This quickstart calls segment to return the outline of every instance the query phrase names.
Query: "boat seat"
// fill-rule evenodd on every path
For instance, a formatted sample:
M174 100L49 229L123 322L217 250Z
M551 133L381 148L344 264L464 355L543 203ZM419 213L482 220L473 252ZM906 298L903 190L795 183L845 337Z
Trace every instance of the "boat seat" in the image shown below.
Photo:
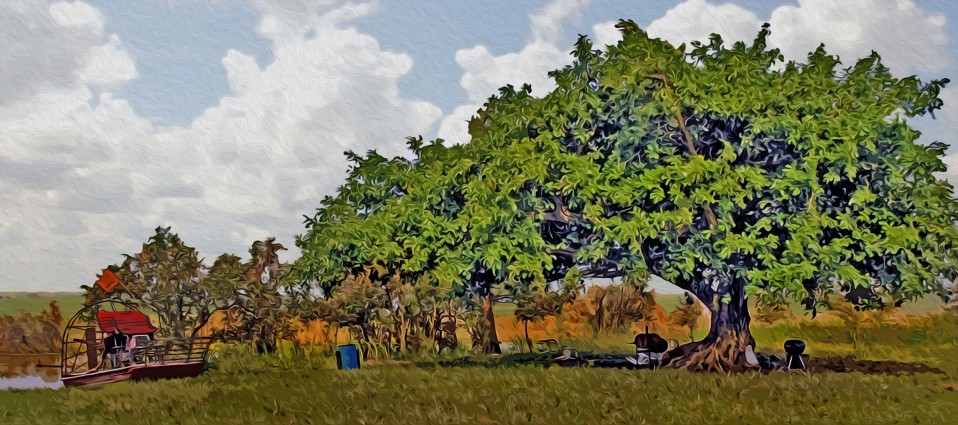
M129 338L127 345L127 348L131 350L133 349L140 348L148 347L153 345L153 339L148 335L134 335Z

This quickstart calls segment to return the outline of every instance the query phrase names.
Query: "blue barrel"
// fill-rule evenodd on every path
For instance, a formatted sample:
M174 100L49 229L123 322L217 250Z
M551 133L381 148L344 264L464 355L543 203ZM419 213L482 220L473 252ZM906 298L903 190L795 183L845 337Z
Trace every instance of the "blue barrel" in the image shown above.
M360 363L358 351L356 345L349 344L347 345L340 345L336 353L337 366L339 370L345 370L360 369Z

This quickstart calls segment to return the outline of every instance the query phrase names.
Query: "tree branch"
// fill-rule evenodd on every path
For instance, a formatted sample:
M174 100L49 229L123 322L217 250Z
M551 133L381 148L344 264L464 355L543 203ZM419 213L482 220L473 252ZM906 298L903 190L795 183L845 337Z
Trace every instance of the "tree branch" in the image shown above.
M685 118L682 112L682 107L677 99L673 99L674 115L677 122L687 148L691 155L698 155L697 150L694 146L693 139L685 124ZM705 215L711 227L717 226L717 218L710 205L703 205ZM670 83L664 71L659 69L657 74L650 75L652 78L661 80L666 87L672 88Z

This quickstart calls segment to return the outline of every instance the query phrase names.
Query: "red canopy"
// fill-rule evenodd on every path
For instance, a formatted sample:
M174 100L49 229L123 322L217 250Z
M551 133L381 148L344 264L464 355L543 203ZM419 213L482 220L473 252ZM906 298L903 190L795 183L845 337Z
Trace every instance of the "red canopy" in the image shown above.
M97 312L97 321L102 331L109 333L114 333L118 332L129 335L140 334L147 334L155 332L156 328L150 323L150 319L144 314L138 311L101 311Z

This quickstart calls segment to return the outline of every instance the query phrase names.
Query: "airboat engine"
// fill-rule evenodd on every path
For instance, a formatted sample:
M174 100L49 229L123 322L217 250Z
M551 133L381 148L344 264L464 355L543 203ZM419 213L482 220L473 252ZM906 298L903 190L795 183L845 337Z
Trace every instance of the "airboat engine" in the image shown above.
M105 334L103 341L103 355L108 357L113 367L130 366L136 361L131 353L138 348L148 347L152 342L156 328L152 326L148 317L141 312L133 310L109 311L101 310L97 312L96 318L99 327Z

